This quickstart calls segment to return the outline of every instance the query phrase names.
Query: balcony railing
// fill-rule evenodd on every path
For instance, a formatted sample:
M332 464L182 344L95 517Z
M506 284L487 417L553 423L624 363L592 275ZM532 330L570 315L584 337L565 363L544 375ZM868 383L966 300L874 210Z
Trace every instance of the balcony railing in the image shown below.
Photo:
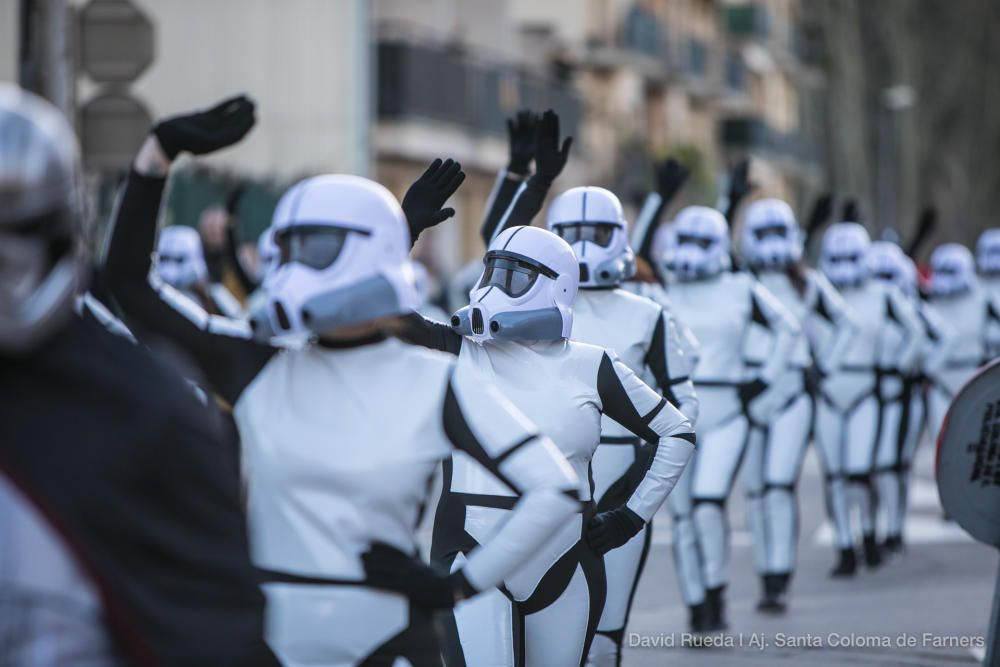
M720 139L725 148L746 151L758 151L792 159L804 163L815 163L818 159L818 148L810 143L800 132L780 132L769 126L765 120L756 116L741 116L721 120L719 126Z
M381 42L378 46L378 118L388 120L425 119L456 125L470 132L503 135L505 131L505 118L520 108L544 109L551 108L559 112L563 133L576 134L582 112L581 102L568 84L555 79L522 70L510 65L482 61L443 46L418 45L402 42Z

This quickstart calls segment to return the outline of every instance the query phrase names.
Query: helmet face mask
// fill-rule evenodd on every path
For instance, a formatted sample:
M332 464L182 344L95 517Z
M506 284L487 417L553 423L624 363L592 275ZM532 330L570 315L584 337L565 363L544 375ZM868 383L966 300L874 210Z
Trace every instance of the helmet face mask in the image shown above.
M748 207L743 219L742 254L746 262L751 268L764 269L784 269L801 260L803 250L800 230L790 207L783 201L776 199L763 199L752 203Z
M204 259L200 236L193 228L181 226L168 226L161 231L157 246L156 263L156 272L164 282L178 289L188 289L196 284L207 280L208 276L207 266Z
M832 225L823 236L820 264L822 270L832 284L840 288L859 286L869 278L869 263L868 256L871 245L871 241L867 231L859 223L843 222Z
M262 309L251 316L251 322L259 338L327 334L412 311L420 304L415 275L409 260L409 231L399 204L383 186L364 178L345 175L327 175L307 179L293 186L282 198L275 212L272 227L277 256L265 268L266 275L263 286L268 298Z
M868 256L870 274L873 279L891 284L895 286L908 296L915 296L917 292L917 275L916 268L912 260L904 254L901 248L894 243L886 241L877 241L872 243Z
M579 283L581 287L606 287L618 285L634 273L634 255L628 246L627 225L620 201L614 194L603 188L588 186L573 188L559 195L550 205L547 215L547 227L570 245L579 263Z
M78 149L72 130L60 112L46 101L11 84L0 83L0 352L17 354L29 351L49 338L71 315L75 296L84 285L85 266L79 235L81 200L78 185Z
M694 281L716 276L730 268L728 226L722 214L712 208L701 206L690 206L680 212L673 223L669 267L676 277L682 281Z
M995 278L1000 277L1000 229L987 229L980 236L977 242L977 254L976 258L977 268L980 275L986 277Z
M937 247L933 252L930 259L931 274L929 284L929 291L936 296L949 296L961 294L970 291L977 282L974 259L970 250L960 244L948 243Z
M492 340L550 340L568 337L572 328L572 304L578 289L578 266L572 250L567 243L554 234L536 227L514 227L503 232L494 240L484 258L484 271L470 293L470 305L457 311L452 318L452 326L460 333L480 342Z

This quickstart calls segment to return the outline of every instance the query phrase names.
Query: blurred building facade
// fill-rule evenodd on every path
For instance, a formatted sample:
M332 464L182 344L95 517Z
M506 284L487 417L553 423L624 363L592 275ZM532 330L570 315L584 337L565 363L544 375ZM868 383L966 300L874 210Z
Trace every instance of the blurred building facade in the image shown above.
M762 194L785 197L802 207L822 181L815 105L822 104L823 79L802 49L800 0L352 0L339 1L199 0L13 0L1 3L0 28L21 38L0 40L0 77L13 78L31 71L43 93L48 64L40 54L52 53L53 30L68 30L69 109L82 135L122 110L121 97L135 101L148 116L135 122L138 142L152 118L199 106L226 94L247 91L260 102L260 124L242 145L201 163L217 171L273 181L275 190L297 177L327 170L372 175L400 196L435 156L460 160L469 177L454 201L458 220L431 231L416 250L435 272L449 274L483 250L477 229L497 171L507 163L505 118L522 108L559 111L564 133L576 136L571 160L555 191L586 182L614 188L632 211L651 185L651 161L673 154L692 166L695 174L682 199L712 204L730 164L747 153L755 156L753 176ZM152 60L132 82L110 84L93 79L79 61L95 45L79 44L81 17L96 6L107 14L135 9L152 24ZM219 189L185 200L172 199L176 221L191 223L199 206L221 195ZM91 169L119 175L128 166L103 157L101 142L84 139ZM119 42L112 31L99 48Z

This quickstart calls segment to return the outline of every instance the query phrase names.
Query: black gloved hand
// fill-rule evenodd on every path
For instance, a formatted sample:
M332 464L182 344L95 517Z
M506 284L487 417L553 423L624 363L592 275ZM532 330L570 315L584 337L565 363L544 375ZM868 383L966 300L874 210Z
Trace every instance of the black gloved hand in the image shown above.
M598 555L602 556L608 552L625 544L643 528L646 522L628 507L622 506L611 510L598 513L591 517L586 528L586 539L592 550Z
M806 235L813 235L818 229L828 221L833 211L833 197L831 193L824 193L816 199L808 219L806 227Z
M927 205L920 212L917 223L917 228L914 236L907 246L905 251L908 256L912 258L916 258L924 244L933 233L937 226L937 213L936 208L932 205Z
M840 222L860 222L860 212L856 199L850 198L843 203Z
M664 202L670 202L683 185L691 172L672 157L665 160L654 165L656 181L656 190Z
M756 184L749 181L750 158L743 158L737 163L732 172L730 178L728 196L731 202L740 202L756 188Z
M509 161L507 171L522 175L527 175L530 169L530 165L535 153L535 139L536 127L539 121L539 115L529 110L520 110L514 118L508 118L506 122L509 141Z
M738 392L741 400L745 405L748 404L763 393L770 386L766 382L759 378L750 382L740 385Z
M472 596L477 592L459 570L452 574L427 564L388 544L376 542L361 556L366 573L366 582L371 586L404 594L414 606L424 609L451 609L458 601Z
M244 95L225 100L209 110L172 117L157 123L152 130L165 154L171 161L181 152L186 151L196 155L210 153L236 143L246 135L255 123L255 103Z
M567 137L560 146L559 141L560 131L558 115L550 109L545 112L536 126L535 141L535 156L536 172L535 177L550 184L557 178L565 166L572 143L572 137Z
M410 228L412 240L414 243L421 232L453 216L456 211L452 208L442 208L447 200L454 194L465 179L460 163L450 159L445 160L435 159L426 170L408 189L402 201L402 206Z

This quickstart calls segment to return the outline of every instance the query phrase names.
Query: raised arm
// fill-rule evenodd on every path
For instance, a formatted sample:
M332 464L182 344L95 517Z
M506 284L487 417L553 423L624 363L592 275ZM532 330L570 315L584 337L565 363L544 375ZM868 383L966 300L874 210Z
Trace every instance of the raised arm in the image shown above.
M409 343L457 355L460 351L464 338L449 326L426 318L415 312L399 318L398 328L393 332L397 337Z
M416 243L419 236L424 230L437 225L455 215L455 208L444 208L444 204L454 194L464 181L465 175L461 168L461 164L449 158L448 160L435 159L418 179L408 189L401 203L411 233L411 246Z
M562 171L567 161L572 143L572 137L566 137L560 145L559 117L554 111L548 110L543 115L537 126L535 145L535 157L536 171L517 192L511 204L497 225L487 243L509 227L531 225L532 221L541 209L548 192L552 184Z
M655 232L660 223L663 213L679 192L690 172L672 157L655 165L656 190L648 194L630 233L630 244L637 256L645 260L655 271L659 263L651 255Z
M507 120L507 127L509 143L509 159L506 169L499 172L486 206L486 211L481 229L481 235L485 245L489 245L502 218L519 190L529 176L531 163L534 157L536 127L538 122L538 115L528 110L521 110L514 117Z
M375 545L363 557L369 583L405 593L417 607L448 608L460 600L496 586L525 563L551 536L556 530L580 510L580 481L556 446L544 436L488 382L470 369L456 369L445 394L442 419L445 434L454 447L469 455L520 495L510 516L488 542L470 552L464 566L450 574L436 570L387 545Z
M233 98L208 111L172 119L159 123L140 151L113 216L113 228L104 269L105 282L136 336L155 335L166 337L191 355L215 391L232 404L273 354L273 348L251 341L248 328L232 321L207 315L202 309L150 274L152 252L155 246L157 220L170 163L181 149L200 154L236 143L254 123L254 106L247 98Z
M605 352L602 358L596 380L603 413L610 417L640 438L652 443L653 453L649 460L649 465L637 487L625 505L594 515L587 527L587 539L593 549L600 554L623 545L643 528L660 507L678 480L694 450L696 438L690 422L663 397L643 382L622 362Z

